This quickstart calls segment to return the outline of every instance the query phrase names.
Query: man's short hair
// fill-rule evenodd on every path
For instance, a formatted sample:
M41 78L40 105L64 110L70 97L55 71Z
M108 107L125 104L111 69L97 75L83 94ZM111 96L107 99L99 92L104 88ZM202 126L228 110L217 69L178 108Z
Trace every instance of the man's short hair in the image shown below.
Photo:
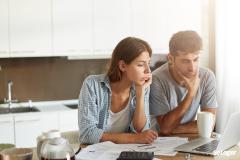
M202 40L200 36L199 36L197 32L191 30L188 30L184 31L180 31L174 34L171 38L169 44L169 51L171 55L176 56L180 53L178 52L189 53L193 53L202 49Z

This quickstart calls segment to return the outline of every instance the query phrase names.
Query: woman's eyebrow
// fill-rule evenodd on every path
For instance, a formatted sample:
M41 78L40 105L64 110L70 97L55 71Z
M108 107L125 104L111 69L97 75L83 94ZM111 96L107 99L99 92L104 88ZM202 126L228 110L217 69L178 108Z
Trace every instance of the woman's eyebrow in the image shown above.
M146 63L146 61L140 60L136 62L141 62Z
M149 63L150 61L151 60L147 61L149 60L138 60L137 62Z

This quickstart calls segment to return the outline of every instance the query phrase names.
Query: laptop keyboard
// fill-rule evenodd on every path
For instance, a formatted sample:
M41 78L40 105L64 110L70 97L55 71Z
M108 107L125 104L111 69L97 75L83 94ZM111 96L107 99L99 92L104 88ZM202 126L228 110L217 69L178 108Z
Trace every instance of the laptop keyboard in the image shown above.
M214 151L214 149L215 151L218 145L219 141L220 140L214 140L210 142L200 146L192 150L195 150L193 151L205 152L209 152L209 153Z

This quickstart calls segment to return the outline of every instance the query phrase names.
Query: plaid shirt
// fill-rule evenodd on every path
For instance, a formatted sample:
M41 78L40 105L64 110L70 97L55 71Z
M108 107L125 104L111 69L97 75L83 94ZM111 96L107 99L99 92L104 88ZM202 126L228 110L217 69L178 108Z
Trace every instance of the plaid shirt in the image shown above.
M84 81L80 92L79 101L78 120L80 135L79 139L81 144L91 144L99 142L106 128L109 115L108 111L111 106L111 92L110 83L108 77L104 74L99 75L92 75L87 77ZM149 88L147 88L145 92L144 105L145 103L145 111L147 122L144 127L142 131L150 128L149 104ZM132 99L131 99L128 107L130 107L130 119L132 119L135 109L136 101L135 89L133 85L130 90ZM129 125L129 130L125 132L136 132L131 121Z

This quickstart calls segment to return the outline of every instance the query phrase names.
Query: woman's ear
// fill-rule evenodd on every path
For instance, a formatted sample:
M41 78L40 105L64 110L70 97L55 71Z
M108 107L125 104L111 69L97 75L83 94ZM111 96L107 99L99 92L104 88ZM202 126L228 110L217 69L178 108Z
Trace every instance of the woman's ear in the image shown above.
M125 72L126 68L126 63L122 60L120 60L118 64L120 71Z

